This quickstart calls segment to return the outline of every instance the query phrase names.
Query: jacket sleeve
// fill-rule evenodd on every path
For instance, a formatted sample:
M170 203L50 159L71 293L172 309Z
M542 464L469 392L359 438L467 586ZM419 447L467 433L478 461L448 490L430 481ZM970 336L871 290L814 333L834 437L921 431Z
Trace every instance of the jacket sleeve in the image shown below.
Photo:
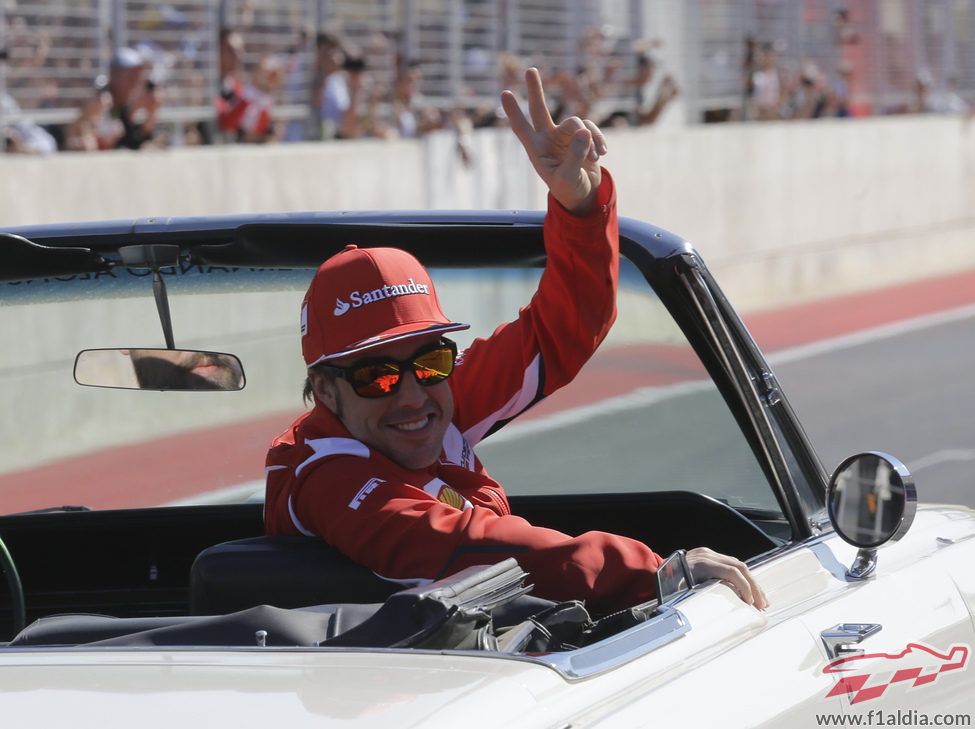
M293 497L292 510L305 529L318 534L349 557L386 578L405 581L437 579L473 565L491 564L513 556L529 574L534 594L553 600L583 599L594 612L609 612L644 601L654 595L653 573L662 559L640 541L601 532L588 532L575 538L551 529L534 526L522 518L492 509L487 501L467 493L474 505L461 509L443 502L420 488L393 477L388 471L378 475L373 461L344 456L322 463L300 484Z
M498 328L489 338L475 340L462 356L451 380L456 402L454 421L472 446L546 396L571 381L605 337L615 319L619 261L618 229L615 188L608 172L603 170L603 179L597 194L597 211L586 217L573 216L549 195L544 231L547 262L536 292L529 305L520 310L518 318Z

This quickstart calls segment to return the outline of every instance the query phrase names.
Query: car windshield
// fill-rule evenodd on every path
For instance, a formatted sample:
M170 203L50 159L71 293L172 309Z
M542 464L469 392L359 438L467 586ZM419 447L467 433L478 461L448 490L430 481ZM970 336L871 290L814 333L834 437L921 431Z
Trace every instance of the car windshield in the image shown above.
M262 500L265 454L270 442L304 411L301 394L304 377L298 334L298 310L312 272L190 266L164 270L177 348L233 353L242 361L247 385L239 392L160 392L83 387L72 379L73 360L82 349L166 347L148 273L124 270L0 285L0 327L6 343L0 354L0 400L5 436L0 447L0 508L5 513L74 506L99 509ZM619 298L619 317L609 337L576 381L485 441L477 450L486 467L512 494L605 493L668 490L698 491L740 508L780 512L771 488L733 417L683 334L636 270L624 260ZM472 323L472 329L455 337L461 347L510 318L530 299L540 277L539 269L451 270L432 271L445 310L453 319Z
M613 493L688 490L706 494L738 508L781 513L769 483L718 390L677 324L632 264L622 260L617 320L607 339L575 381L484 442L477 451L486 466L511 494ZM526 283L521 298L526 301L538 279Z

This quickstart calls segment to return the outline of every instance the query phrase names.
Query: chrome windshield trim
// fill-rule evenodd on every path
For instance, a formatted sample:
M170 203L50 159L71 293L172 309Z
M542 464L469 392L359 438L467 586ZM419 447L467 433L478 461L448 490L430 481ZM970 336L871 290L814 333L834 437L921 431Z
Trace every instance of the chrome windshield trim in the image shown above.
M680 611L663 605L656 610L653 616L647 621L592 645L566 652L516 656L522 659L544 664L568 678L584 678L614 668L655 650L678 639L690 630L690 623Z
M750 421L762 452L761 456L769 467L771 477L770 484L790 525L794 539L808 537L810 531L788 461L773 424L767 401L757 388L756 378L761 379L758 373L768 368L765 362L747 363L745 354L738 345L725 314L717 302L716 294L705 275L706 268L696 255L685 256L686 271L681 272L679 276L698 313L700 322L706 329L708 338L715 348L714 352Z

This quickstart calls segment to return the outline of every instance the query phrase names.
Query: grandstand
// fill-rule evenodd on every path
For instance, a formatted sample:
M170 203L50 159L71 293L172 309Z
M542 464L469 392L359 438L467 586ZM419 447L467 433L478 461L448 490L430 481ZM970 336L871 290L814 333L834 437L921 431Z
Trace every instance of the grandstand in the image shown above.
M276 92L277 118L299 120L314 117L315 32L325 29L361 51L377 97L390 92L400 65L414 61L423 70L419 88L425 103L443 109L496 108L505 58L539 66L547 78L585 79L598 92L597 119L634 108L635 92L631 85L639 53L652 53L659 67L674 75L680 85L679 124L749 118L746 96L755 47L773 47L783 72L797 76L811 66L831 81L841 65L852 69L851 102L855 114L878 114L910 110L919 78L941 91L953 83L968 100L975 91L975 0L523 0L167 0L10 0L0 5L0 91L16 103L2 105L0 124L21 117L55 127L73 121L98 79L105 76L114 47L133 46L151 59L153 79L163 92L162 121L171 128L212 120L219 83L217 36L221 27L238 27L246 41L245 67L252 70L261 56L272 53L287 63L287 80ZM170 133L169 143L181 143L182 134Z

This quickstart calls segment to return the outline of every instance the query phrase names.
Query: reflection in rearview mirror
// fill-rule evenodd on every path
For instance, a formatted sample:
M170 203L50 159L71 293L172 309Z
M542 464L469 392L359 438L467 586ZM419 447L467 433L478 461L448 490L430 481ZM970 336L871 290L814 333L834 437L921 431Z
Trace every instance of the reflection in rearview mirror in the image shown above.
M158 349L96 349L80 351L76 359L74 371L75 381L82 385L125 389L199 391L235 391L243 389L245 381L242 365L238 357L230 354L203 351Z

